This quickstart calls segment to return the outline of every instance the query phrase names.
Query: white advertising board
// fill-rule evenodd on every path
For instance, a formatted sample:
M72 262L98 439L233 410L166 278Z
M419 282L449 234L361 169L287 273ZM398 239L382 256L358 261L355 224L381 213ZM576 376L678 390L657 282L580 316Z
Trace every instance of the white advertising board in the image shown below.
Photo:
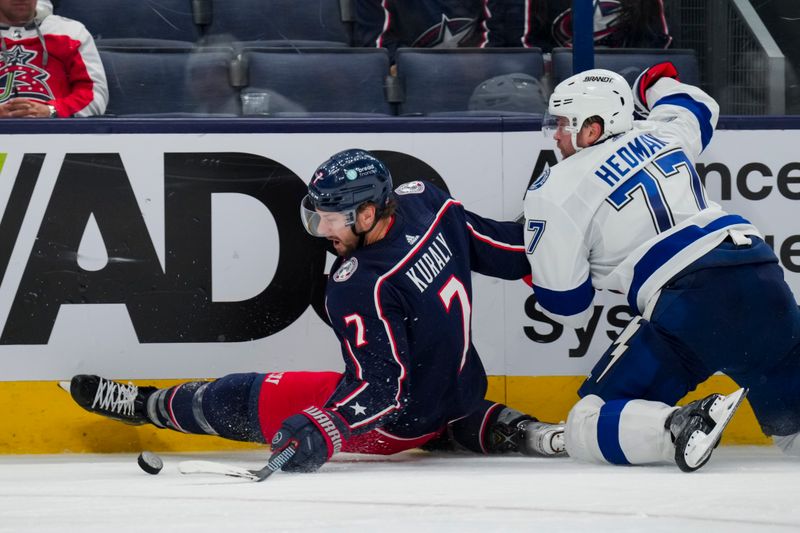
M355 146L395 156L392 171L405 179L438 179L472 211L496 219L514 219L521 213L523 193L534 171L546 160L554 161L553 144L539 132L397 133L19 135L0 137L6 158L0 173L0 272L0 381L53 380L87 372L128 379L214 377L233 372L342 368L338 342L306 299L311 283L306 271L321 260L320 271L332 260L330 254L304 255L298 235L286 232L286 225L298 226L296 196L316 167L332 153ZM629 317L623 298L599 293L594 318L586 331L565 330L535 313L529 289L520 282L503 282L476 275L473 326L476 345L490 375L579 375L587 372ZM706 178L709 197L756 223L773 240L795 294L800 294L800 226L794 205L800 194L800 164L790 148L800 139L797 131L720 131L700 160L699 173ZM276 178L266 193L259 188L265 175ZM264 309L279 309L293 307L277 319ZM424 167L438 176L420 175Z

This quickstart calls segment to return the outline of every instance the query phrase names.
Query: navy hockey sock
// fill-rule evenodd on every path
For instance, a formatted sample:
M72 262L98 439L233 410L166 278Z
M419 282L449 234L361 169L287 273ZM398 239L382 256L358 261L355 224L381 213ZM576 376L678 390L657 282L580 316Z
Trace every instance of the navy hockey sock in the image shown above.
M264 443L257 412L258 406L258 386L261 382L257 373L228 375L211 382L189 382L165 389L158 390L149 397L147 403L147 415L155 425L187 433L216 435L233 440Z

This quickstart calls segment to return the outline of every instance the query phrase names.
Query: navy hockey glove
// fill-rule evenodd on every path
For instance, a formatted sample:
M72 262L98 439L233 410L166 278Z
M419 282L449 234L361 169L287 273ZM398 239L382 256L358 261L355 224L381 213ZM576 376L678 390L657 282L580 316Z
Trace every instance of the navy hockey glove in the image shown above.
M318 469L335 453L340 451L344 443L350 436L346 423L338 414L328 409L314 407L310 407L299 413L291 416L284 420L281 427L272 439L271 448L274 456L290 446L294 446L296 450L291 459L281 469L288 472L311 472Z
M633 85L633 89L635 104L635 109L638 114L645 117L649 114L650 108L646 98L646 91L656 83L660 78L671 78L679 81L678 73L675 66L669 61L656 64L644 70L638 77Z

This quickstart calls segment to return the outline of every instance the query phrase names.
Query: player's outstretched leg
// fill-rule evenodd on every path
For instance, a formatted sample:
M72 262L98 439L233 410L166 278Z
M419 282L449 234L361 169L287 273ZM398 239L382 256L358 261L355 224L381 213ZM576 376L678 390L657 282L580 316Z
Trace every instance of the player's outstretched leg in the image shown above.
M722 432L747 394L747 389L740 389L730 395L712 394L702 399L690 403L673 411L667 419L665 426L671 433L675 442L675 460L680 469L686 472L691 472L703 466L709 459L714 448L718 445Z
M454 440L460 445L475 452L492 454L516 452L532 456L561 456L566 455L564 441L564 426L560 424L551 424L539 421L535 418L502 404L484 401L482 406L472 414L451 424L451 433Z
M147 398L158 389L154 387L138 387L131 383L125 384L94 375L75 375L70 382L68 391L76 403L88 411L132 425L140 425L150 422L146 412Z
M161 428L167 428L186 433L213 435L240 441L264 443L265 439L258 416L257 394L263 375L252 373L228 375L213 381L198 381L182 383L169 388L139 387L131 383L125 384L94 375L75 375L69 385L69 391L76 403L88 411L116 420L135 425L150 423Z

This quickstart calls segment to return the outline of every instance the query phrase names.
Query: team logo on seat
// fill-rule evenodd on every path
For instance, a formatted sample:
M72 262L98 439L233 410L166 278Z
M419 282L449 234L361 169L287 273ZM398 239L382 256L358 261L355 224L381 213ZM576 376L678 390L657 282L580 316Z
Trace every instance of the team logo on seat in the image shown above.
M351 277L356 270L358 266L358 260L354 257L342 263L333 276L333 280L336 282L341 282L345 281Z
M399 186L395 189L395 193L399 195L413 194L417 194L421 193L425 190L425 186L424 182L420 181L412 181Z

